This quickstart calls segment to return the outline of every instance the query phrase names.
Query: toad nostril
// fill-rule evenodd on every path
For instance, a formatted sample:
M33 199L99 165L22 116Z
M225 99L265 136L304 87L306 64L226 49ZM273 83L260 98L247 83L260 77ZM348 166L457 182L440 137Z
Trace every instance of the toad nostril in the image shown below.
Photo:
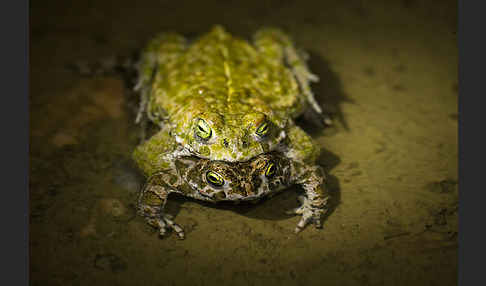
M223 141L224 146L227 147L228 147L229 143L228 143L226 138L224 138Z
M248 144L247 141L242 141L242 147L246 148Z

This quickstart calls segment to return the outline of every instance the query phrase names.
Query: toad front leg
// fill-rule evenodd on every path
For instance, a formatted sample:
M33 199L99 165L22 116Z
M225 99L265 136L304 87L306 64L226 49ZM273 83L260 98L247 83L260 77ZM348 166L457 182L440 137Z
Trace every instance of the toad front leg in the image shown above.
M327 206L330 200L330 196L328 195L324 172L322 168L316 165L310 167L299 164L294 164L294 168L298 174L300 172L300 178L297 182L304 188L306 194L298 197L299 201L301 202L301 206L286 212L289 214L299 214L303 216L294 230L295 233L299 233L307 224L312 223L318 228L322 227L321 219L327 210Z
M302 186L305 191L305 196L299 196L301 206L288 212L294 214L301 214L302 218L295 229L296 233L300 232L308 223L314 223L316 227L321 227L321 218L325 212L330 199L326 184L326 177L323 170L316 162L320 152L320 148L315 141L297 126L291 126L288 130L288 136L279 148L290 160L292 167L292 171L291 178L294 178L294 183Z
M323 169L315 163L320 153L319 147L314 140L301 129L295 125L288 128L288 135L283 144L279 145L279 150L288 157L292 165L292 171L291 178L295 178L294 183L300 184L305 191L305 196L299 196L299 201L303 204L299 207L289 211L290 214L301 214L302 218L295 229L295 233L299 233L308 223L312 223L319 228L321 227L321 218L326 211L326 208L331 198L328 193L326 183L326 176Z
M165 183L161 175L154 175L147 180L147 182L142 190L139 200L139 213L144 220L150 225L158 229L160 236L164 236L167 229L173 229L181 240L185 238L184 230L172 220L173 216L164 213L164 208L169 194L176 191Z

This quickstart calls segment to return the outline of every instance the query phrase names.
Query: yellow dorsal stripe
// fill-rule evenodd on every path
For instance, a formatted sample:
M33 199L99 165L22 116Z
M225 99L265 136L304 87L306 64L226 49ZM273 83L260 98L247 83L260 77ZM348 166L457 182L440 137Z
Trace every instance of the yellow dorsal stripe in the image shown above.
M227 80L226 85L227 85L226 104L226 105L230 111L231 109L230 103L231 101L231 95L233 94L234 90L232 87L232 77L230 68L228 60L228 50L226 46L221 44L220 48L224 59L223 61L225 76Z

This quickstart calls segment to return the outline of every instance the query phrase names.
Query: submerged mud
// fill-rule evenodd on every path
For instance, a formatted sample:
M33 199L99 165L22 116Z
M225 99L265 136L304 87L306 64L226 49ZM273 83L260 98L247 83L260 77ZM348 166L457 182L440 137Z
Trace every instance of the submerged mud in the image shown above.
M58 1L31 3L30 43L29 246L30 281L31 285L186 285L190 283L197 285L457 285L458 190L457 147L457 2L426 3L412 1L336 2L280 2L213 5L208 1L178 4L169 1L143 6L137 1L129 2L98 1L89 6L80 1L68 6ZM310 226L297 235L292 232L300 217L284 214L298 205L297 196L303 191L296 186L255 204L205 203L178 196L169 197L167 213L173 214L186 233L186 240L180 242L174 232L162 239L136 213L136 203L144 179L131 159L131 154L139 142L139 127L134 124L136 101L119 76L83 77L67 74L61 67L67 62L82 60L93 61L107 55L128 53L141 47L146 39L163 30L174 30L191 35L207 31L215 23L221 23L232 33L248 37L261 26L270 24L284 27L310 55L309 65L321 80L312 86L319 102L330 106L335 114L333 126L318 129L306 123L305 118L299 121L323 148L319 162L327 171L332 203L321 230Z

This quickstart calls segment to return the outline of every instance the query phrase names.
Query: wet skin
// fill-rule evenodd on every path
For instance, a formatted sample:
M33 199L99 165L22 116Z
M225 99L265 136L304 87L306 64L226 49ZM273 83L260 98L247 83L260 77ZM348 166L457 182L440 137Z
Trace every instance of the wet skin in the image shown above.
M321 218L325 211L330 198L326 188L324 171L318 166L311 166L290 160L284 153L276 151L265 154L259 155L249 161L232 163L191 157L182 157L175 159L167 169L149 177L142 191L139 201L139 212L144 220L150 225L158 229L161 236L165 235L167 229L173 229L181 239L185 239L184 230L173 221L172 216L164 213L164 207L170 194L175 193L200 200L215 202L224 201L256 201L263 197L272 195L294 184L301 184L306 194L299 196L301 206L288 212L303 215L294 231L298 234L308 223L313 223L317 227L321 227Z
M163 33L151 40L144 51L139 66L140 75L136 89L141 93L141 103L137 120L142 122L145 118L160 126L160 133L149 139L138 148L134 156L146 160L153 158L154 154L142 154L148 149L143 144L149 145L158 144L161 154L157 154L158 163L165 161L169 162L175 157L193 155L202 158L232 162L246 161L258 155L274 150L286 137L309 136L294 125L294 119L298 116L309 106L318 113L322 113L310 89L310 81L316 81L317 77L307 69L305 53L297 49L287 34L276 28L264 28L254 34L252 43L229 34L220 26L215 26L210 32L197 38L191 42L176 33ZM294 145L299 151L294 155L300 160L311 160L315 155L312 147Z
M317 114L323 114L308 85L318 78L308 70L304 53L298 50L288 36L279 29L271 28L262 29L255 33L252 43L228 34L221 26L215 26L211 31L191 42L176 33L164 33L153 39L145 49L139 66L140 76L136 89L141 93L141 103L137 121L149 120L160 127L157 133L137 147L133 154L134 160L148 179L140 197L139 208L141 216L151 225L159 229L162 236L168 228L174 229L182 239L185 233L163 211L168 195L173 192L208 202L254 200L270 195L293 184L301 184L306 194L300 197L302 206L293 211L303 216L295 230L299 232L308 222L320 226L320 219L329 200L325 187L325 176L322 170L315 162L321 149L304 131L294 124L294 119L308 107L313 108ZM274 162L275 173L272 177L265 176L268 166L263 163ZM220 179L224 182L220 187L216 182Z

